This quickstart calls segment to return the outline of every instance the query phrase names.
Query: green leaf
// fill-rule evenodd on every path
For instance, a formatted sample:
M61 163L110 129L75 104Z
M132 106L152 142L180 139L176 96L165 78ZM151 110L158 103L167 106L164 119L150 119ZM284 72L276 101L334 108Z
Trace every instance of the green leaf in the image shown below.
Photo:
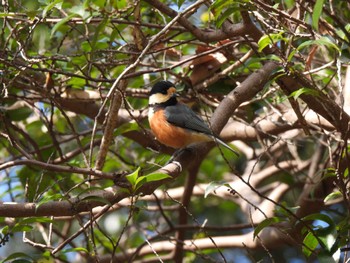
M297 206L291 207L286 204L286 202L281 202L281 208L280 206L276 207L275 212L277 214L282 217L290 218L291 215L289 214L291 213L295 214L300 208L300 206ZM289 210L286 210L287 209Z
M40 223L52 223L56 222L56 221L49 218L43 217L33 217L29 218L26 218L20 221L22 222L19 223L23 224Z
M73 18L77 16L76 14L71 14L62 19L56 24L55 25L52 29L51 32L51 37L53 37L53 36L58 29Z
M55 7L56 7L60 8L61 4L62 6L63 0L56 0L52 2L45 7L42 14L42 17L45 18L48 12Z
M302 222L309 221L313 221L313 223L312 227L315 231L311 231L305 227L302 229L302 233L309 232L307 235L308 237L309 235L308 239L311 243L311 245L314 245L312 238L317 238L314 236L315 234L318 238L317 242L323 249L327 249L330 250L332 246L334 242L332 242L332 244L329 244L330 239L329 238L334 236L336 234L335 229L336 231L335 224L332 219L327 215L319 213L314 213L316 214L311 214L302 218ZM324 222L328 224L328 226L324 226L324 224L319 225L315 225L315 221L320 221ZM306 255L311 252L307 249L305 251ZM311 246L311 251L315 248ZM300 223L300 221L296 223Z
M115 10L118 10L126 8L129 2L126 0L121 0L117 1L110 1L113 3L113 7L117 9Z
M215 9L217 13L219 11L220 11L224 8L229 5L229 1L225 0L215 0L210 7L210 9Z
M306 95L319 96L319 91L314 89L306 88L301 88L293 92L289 95L289 97L293 97L296 101L301 95Z
M81 43L81 47L84 52L91 52L92 48L90 42L86 41L85 41Z
M343 45L348 45L345 43L348 42L348 39L345 33L342 29L338 29L337 31L336 29L336 34L341 38L346 41L346 42L343 43ZM350 32L350 24L348 24L345 26L345 30L348 32Z
M36 208L37 209L42 205L51 201L60 200L62 198L62 194L55 194L51 195L46 195L37 203Z
M216 27L220 28L225 20L231 16L237 9L237 7L231 7L229 8L222 13L218 18L217 16L216 23Z
M176 0L178 8L180 9L183 4L185 1L186 0Z
M135 191L139 189L140 187L146 183L146 176L141 176L139 177L138 177L135 183L134 190Z
M249 3L249 0L237 0L233 1L221 0L215 0L211 6L210 5L209 11L213 11L214 17L216 21L216 27L220 27L225 20L236 13L236 11L241 11L246 8L245 7L246 4Z
M267 55L267 56L262 58L261 60L263 61L266 60L273 61L282 62L282 61L281 57L278 56L274 54L269 54L271 55Z
M275 34L268 34L261 37L258 42L258 47L259 47L258 51L260 52L266 47L269 45L273 45L280 41L284 41L287 42L287 39L283 37L283 33L277 33Z
M297 50L293 49L288 56L287 61L289 62L293 59L296 52L296 51Z
M339 245L337 240L335 237L337 236L337 232L335 228L330 231L326 232L325 233L322 229L321 231L318 230L315 232L319 239L319 242L321 242L321 246L325 249L323 251L327 252L336 251L335 246Z
M338 46L329 38L324 36L320 37L322 38L316 40L312 40L306 41L299 45L297 49L298 50L300 50L306 47L314 45L323 45L327 47L332 48L337 51L340 52L340 50Z
M33 111L28 107L24 106L25 107L20 107L16 109L12 110L8 110L6 113L11 120L14 121L21 121L26 119L31 115Z
M171 176L167 174L163 173L152 173L147 175L146 174L145 179L147 183L151 182L158 181L169 178L171 178Z
M34 18L40 13L36 10L29 10L25 12L25 13L28 17L30 20L34 20Z
M71 61L72 63L80 65L80 66L86 64L87 62L87 57L84 55L80 55L82 56L76 56L72 58L71 57ZM78 80L75 80L72 82L76 82L77 81L79 85L82 82ZM71 77L74 79L83 79L81 78ZM83 85L86 83L84 80ZM78 86L79 87L82 85Z
M9 226L5 226L1 229L1 233L5 235L9 233Z
M2 261L2 262L6 263L4 262L12 262L17 259L21 259L23 260L28 259L33 260L29 255L21 252L17 252L15 253L14 253L9 256ZM26 260L25 262L27 262Z
M91 45L93 48L94 49L100 49L107 48L108 46L109 38L105 37L102 36L104 35L103 33L105 30L109 22L109 18L104 18L99 24L96 29L95 34L91 42L92 42ZM98 46L97 44L98 42Z
M295 3L295 0L285 0L284 2L288 10L289 9L291 8L294 7Z
M281 222L283 220L279 217L272 217L264 220L255 227L254 232L254 238L265 228L273 224Z
M324 0L316 0L316 2L313 10L312 17L312 25L317 31L318 29L319 19L321 15L323 6Z
M139 125L135 122L127 122L129 123L125 123L120 126L115 130L114 135L115 137L127 132L132 131L139 130Z
M337 199L342 198L343 196L340 191L336 191L334 192L333 192L327 195L324 200L324 203L327 204L327 202Z
M143 176L139 176L139 172L140 168L138 168L135 172L131 174L126 176L129 182L132 184L134 193L136 191L145 184L148 183L161 180L168 178L171 178L171 176L167 174L161 173L153 173Z
M307 257L309 257L316 248L319 243L317 239L312 232L309 232L305 237L303 241L304 246L303 246L302 250L304 255Z
M265 47L269 45L271 41L268 35L264 35L259 39L258 44L258 51L261 52Z
M94 4L100 8L103 8L105 6L106 2L106 0L94 0L92 1L93 3Z
M67 85L69 85L73 87L74 88L80 88L85 86L86 84L86 80L82 78L76 77L72 77L68 82L67 80Z
M319 220L324 222L328 224L330 228L335 226L333 220L328 216L324 214L318 213L314 213L316 214L311 214L306 216L302 218L302 221L310 221Z
M126 179L129 181L133 188L135 190L137 179L139 176L139 174L141 167L138 167L134 172L128 175L126 175Z
M84 6L82 5L76 5L74 6L70 9L70 12L75 15L79 16L84 19L85 19L89 16L89 12L86 11Z
M324 179L330 177L335 177L336 175L336 169L331 167L326 169L323 177Z
M22 225L21 223L17 223L11 230L11 232L27 232L33 230L33 227L29 225Z

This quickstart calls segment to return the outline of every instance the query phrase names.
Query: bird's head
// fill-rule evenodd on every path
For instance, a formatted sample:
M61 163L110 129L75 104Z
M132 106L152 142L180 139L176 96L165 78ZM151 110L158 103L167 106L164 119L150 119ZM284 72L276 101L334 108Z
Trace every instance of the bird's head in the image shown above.
M168 81L158 81L152 88L149 95L149 105L153 105L171 103L175 103L177 102L176 97L176 89L173 83L172 83Z

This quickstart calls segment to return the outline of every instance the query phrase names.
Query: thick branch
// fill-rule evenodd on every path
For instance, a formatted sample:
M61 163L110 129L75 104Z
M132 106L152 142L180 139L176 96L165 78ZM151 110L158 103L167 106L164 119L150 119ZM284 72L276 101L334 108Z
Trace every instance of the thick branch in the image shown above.
M105 205L107 201L108 203L115 204L131 195L122 190L121 192L119 187L102 191L95 191L83 197L75 198L68 201L61 201L49 202L45 204L39 205L35 203L4 203L0 204L0 216L13 217L44 216L71 216L83 212L91 211L92 208ZM138 191L138 193L146 195L151 194L161 185L162 185L167 181L173 180L179 176L182 169L180 162L185 167L190 163L191 159L188 152L186 152L178 157L175 163L171 163L158 170L158 172L165 173L171 176L172 178L145 184ZM68 167L48 164L39 162L34 160L21 160L16 162L17 165L29 165L29 164L43 168L48 170L52 169L56 171L74 173L89 174L108 179L116 179L116 177L111 174L89 169ZM96 196L105 200L95 201L90 199ZM4 164L0 168L5 169ZM11 166L15 165L13 161ZM9 161L6 165L10 165Z
M115 193L110 190L105 190L103 191L95 191L94 194L88 195L83 196L78 198L73 198L68 201L52 201L39 205L36 203L10 203L5 202L0 204L0 217L22 217L45 216L54 216L58 217L75 215L84 212L90 211L94 207L101 206L106 204L106 202L112 202L115 198ZM100 201L93 200L93 197L98 197L104 200L104 202Z
M295 129L299 129L301 125L294 111L290 109L280 114L275 114L271 115L267 118L265 117L256 119L253 123L249 124L248 125L237 121L231 121L225 126L220 135L224 139L227 141L237 140L250 141L255 141L259 138L266 138L270 137L274 135L278 135L290 130ZM314 111L308 110L304 112L303 116L305 120L311 128L320 129L325 129L330 131L334 130L334 126L321 116L317 115Z
M119 89L115 91L111 100L111 103L108 112L108 114L105 128L98 154L96 159L96 163L95 166L96 170L102 170L108 151L110 144L113 139L113 132L116 127L117 127L118 123L118 113L122 103L122 96L121 91L124 91L127 85L127 81L126 80L122 80L119 85Z
M215 111L212 117L211 122L211 126L214 133L219 133L223 128L226 124L233 113L238 107L242 103L249 100L254 97L257 93L261 91L273 72L279 65L274 62L268 62L260 69L250 75L238 86L225 97L221 102L219 106Z

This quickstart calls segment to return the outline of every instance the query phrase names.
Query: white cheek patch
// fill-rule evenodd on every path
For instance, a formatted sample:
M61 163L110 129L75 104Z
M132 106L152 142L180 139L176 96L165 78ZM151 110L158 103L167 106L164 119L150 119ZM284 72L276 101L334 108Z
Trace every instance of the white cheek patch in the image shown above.
M167 94L156 93L156 94L151 95L149 98L149 105L153 105L163 103L169 100L170 96Z

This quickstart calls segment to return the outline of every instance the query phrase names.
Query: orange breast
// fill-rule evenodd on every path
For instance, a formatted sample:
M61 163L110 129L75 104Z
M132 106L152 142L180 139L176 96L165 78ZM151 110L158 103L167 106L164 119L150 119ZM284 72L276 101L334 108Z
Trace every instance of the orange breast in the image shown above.
M169 124L167 121L164 114L164 110L157 110L149 120L151 128L158 141L159 141L163 144L176 149L185 147L192 143L208 141L213 140L205 134L201 134L196 132L192 132L188 130Z

